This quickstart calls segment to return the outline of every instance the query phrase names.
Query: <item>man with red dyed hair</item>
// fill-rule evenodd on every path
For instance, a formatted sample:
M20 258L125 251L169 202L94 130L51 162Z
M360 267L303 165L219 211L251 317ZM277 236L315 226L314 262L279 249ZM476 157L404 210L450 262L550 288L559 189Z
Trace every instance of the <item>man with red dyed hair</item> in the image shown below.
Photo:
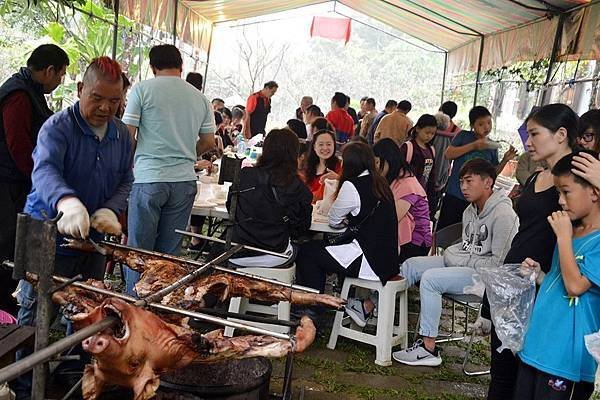
M86 70L82 81L77 84L79 101L67 109L55 114L47 120L41 128L33 155L32 189L27 199L24 211L37 219L53 218L60 212L64 213L57 223L58 232L54 273L71 278L80 273L86 278L103 279L105 262L104 257L98 254L82 253L60 247L64 237L103 239L104 234L121 235L121 227L116 216L125 209L133 180L132 165L133 146L127 128L115 115L121 101L123 88L120 65L109 57L101 57L93 60ZM22 325L32 325L35 319L34 294L32 286L25 281L20 281L17 298L21 306L18 315L18 322Z

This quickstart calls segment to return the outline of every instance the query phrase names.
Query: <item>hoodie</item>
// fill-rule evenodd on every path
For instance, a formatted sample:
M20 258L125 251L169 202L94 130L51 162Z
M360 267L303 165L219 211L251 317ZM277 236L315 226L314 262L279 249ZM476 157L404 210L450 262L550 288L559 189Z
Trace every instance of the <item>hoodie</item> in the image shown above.
M444 252L444 262L447 267L470 267L478 271L483 267L498 267L502 262L519 227L519 222L510 200L507 196L495 191L486 202L482 211L478 215L476 205L470 204L463 213L462 221L463 227L462 242L448 247Z

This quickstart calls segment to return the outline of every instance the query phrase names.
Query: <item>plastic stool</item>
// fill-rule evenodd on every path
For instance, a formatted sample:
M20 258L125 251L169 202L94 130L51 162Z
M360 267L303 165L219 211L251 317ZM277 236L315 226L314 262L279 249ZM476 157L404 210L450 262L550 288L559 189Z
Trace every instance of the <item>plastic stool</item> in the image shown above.
M266 315L274 316L280 320L290 321L290 303L286 301L282 301L274 306L249 303L249 299L239 297L235 297L230 299L229 312L242 313L251 312ZM276 280L286 284L292 284L295 277L295 263L292 263L288 268L237 268L242 272ZM285 327L255 322L244 321L233 318L228 318L228 320L245 323L246 324L263 328L282 333L289 333L289 327ZM224 335L229 337L233 336L234 328L230 327L225 327Z
M370 319L369 324L376 324L376 334L363 333L361 328L353 323L350 317L344 318L344 311L337 311L327 348L334 349L339 335L368 344L376 346L376 355L375 364L389 367L392 363L391 359L392 347L401 344L405 349L408 341L407 322L407 287L406 280L388 281L386 285L382 286L381 282L377 281L346 277L342 289L341 297L347 300L349 291L351 286L377 290L379 295L378 303L378 317ZM396 311L397 304L399 316L398 325L393 324ZM398 303L395 302L398 294Z

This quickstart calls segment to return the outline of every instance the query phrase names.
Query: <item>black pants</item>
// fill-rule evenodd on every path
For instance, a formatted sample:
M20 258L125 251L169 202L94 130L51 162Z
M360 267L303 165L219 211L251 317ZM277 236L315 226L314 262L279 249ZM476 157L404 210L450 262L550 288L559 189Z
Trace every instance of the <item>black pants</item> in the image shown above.
M563 378L548 374L521 362L519 366L518 375L513 400L588 400L594 391L594 384L590 382L573 382Z
M400 264L406 260L413 257L423 256L427 256L431 248L432 247L423 245L419 246L412 243L408 243L401 246L400 254L399 259Z
M504 400L512 398L517 378L517 373L519 364L519 360L510 350L506 349L500 353L496 350L501 346L501 342L496 333L494 325L492 323L491 332L491 367L490 369L491 379L488 390L487 400Z
M326 281L326 273L329 272L341 274L350 277L357 277L359 273L362 259L362 256L358 257L347 269L342 266L329 254L325 248L325 243L321 240L312 240L301 245L296 260L296 283L300 285L310 287L318 290L323 293Z
M436 226L436 232L443 228L454 224L462 221L462 217L464 210L469 206L469 202L448 194L443 197L442 204L439 219Z
M0 263L5 260L13 260L14 254L16 227L17 214L22 212L26 199L32 185L26 182L18 183L14 183L0 182ZM15 301L11 295L16 288L17 282L12 279L12 269L7 269L0 266L0 293L0 309L4 310L15 315L18 309Z

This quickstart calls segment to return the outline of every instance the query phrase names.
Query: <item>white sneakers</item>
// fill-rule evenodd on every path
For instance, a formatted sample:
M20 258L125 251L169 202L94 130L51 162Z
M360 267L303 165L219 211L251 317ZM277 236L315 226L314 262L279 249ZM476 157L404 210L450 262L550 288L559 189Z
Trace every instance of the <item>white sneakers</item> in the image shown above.
M442 363L442 359L440 355L440 351L438 347L436 347L433 353L426 349L423 341L419 339L410 347L404 350L393 352L392 355L393 359L401 363L413 366L438 366Z

